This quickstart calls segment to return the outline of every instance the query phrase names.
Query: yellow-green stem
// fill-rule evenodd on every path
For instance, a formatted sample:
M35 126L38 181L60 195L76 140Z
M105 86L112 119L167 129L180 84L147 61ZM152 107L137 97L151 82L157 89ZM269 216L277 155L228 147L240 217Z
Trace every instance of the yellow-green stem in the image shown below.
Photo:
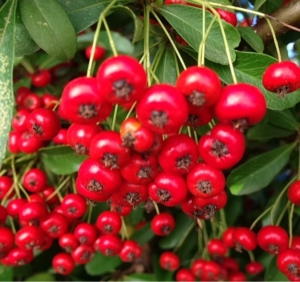
M109 40L109 43L112 50L114 56L117 56L118 54L116 46L112 36L112 34L109 27L107 22L104 16L103 18L103 23L105 27Z
M250 227L251 231L259 221L272 209L273 205L268 208L262 213L257 217Z
M16 230L14 222L12 217L9 216L10 225L13 233L16 234Z
M270 20L271 19L266 18L266 20L268 24L271 31L271 32L273 39L277 54L278 58L278 61L281 62L281 60L282 60L279 46L275 31L274 30L274 29Z
M147 73L148 86L149 85L151 84L150 67L150 60L149 41L149 29L150 15L150 11L151 7L149 5L145 5L144 10L144 52L145 56L144 63L144 67Z
M93 210L93 205L89 205L88 213L88 217L87 222L90 223L91 223L92 212Z
M248 252L250 259L251 262L255 261L255 259L254 255L252 251L248 251Z
M114 108L114 111L112 125L112 130L116 129L115 128L116 121L118 110L118 104L116 104Z
M156 214L160 214L159 208L157 203L154 201L152 201L155 209L156 210Z
M288 200L285 206L282 210L275 224L275 225L279 226L284 215L289 208L291 204Z
M289 247L290 249L292 245L293 233L293 217L294 209L295 205L293 204L292 204L290 209L289 216Z
M182 245L185 241L189 234L191 232L195 225L195 222L193 221L185 232L182 237L176 245L173 250L174 253L177 252Z
M124 235L125 239L129 239L129 237L126 224L124 218L125 217L121 217L122 221L122 234Z

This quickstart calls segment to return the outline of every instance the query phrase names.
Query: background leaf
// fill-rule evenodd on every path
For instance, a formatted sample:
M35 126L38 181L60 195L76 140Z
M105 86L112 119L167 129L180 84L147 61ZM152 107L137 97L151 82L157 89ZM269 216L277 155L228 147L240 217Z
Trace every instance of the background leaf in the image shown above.
M62 61L66 61L70 59L75 55L76 49L76 33L72 24L70 21L68 16L57 0L20 0L19 3L20 12L23 22L32 38L37 44L42 49L51 56L56 58Z
M27 278L25 281L56 281L55 277L52 275L48 273L39 273L35 274Z
M241 195L250 194L259 190L267 186L274 178L284 166L288 163L290 155L295 145L293 144L289 144L271 151L264 153L253 158L249 160L245 163L233 170L230 174L227 179L227 184L232 194L237 195Z
M200 43L202 39L202 10L194 7L181 5L165 5L158 10L179 34L194 50L198 51ZM205 46L205 57L211 61L225 65L228 64L228 59L225 51L225 47L218 20L216 20L213 25L209 33ZM236 29L231 25L223 21L222 22L227 39L229 47L231 59L234 61L236 57L234 49L240 44L240 35ZM211 13L207 12L205 15L205 23L207 29L214 16Z
M57 146L55 147L48 147L40 150L41 154L41 158L43 165L49 169L53 173L59 175L66 175L71 174L78 171L79 167L83 161L88 157L82 156L80 157L76 155L73 149L67 146Z
M131 239L136 241L141 245L142 245L148 242L154 237L154 233L152 232L150 223L147 223L141 228L134 232L130 238Z
M252 48L257 52L260 53L262 53L264 49L264 45L262 40L260 36L256 33L254 31L251 27L237 27L238 30L241 36L249 45Z
M15 34L15 16L16 12L17 0L8 0L2 7L0 11L0 106L0 167L2 166L2 162L5 156L8 135L10 130L13 108L14 103L13 86L13 80L12 76L13 72L14 52Z
M173 50L166 48L163 53L162 57L161 57L156 70L156 75L160 82L163 83L175 84L177 78L177 74L176 63L177 65L176 59L176 55L175 55Z
M0 281L13 281L13 271L12 267L4 266L5 265L0 265Z
M111 256L113 257L105 256L98 252L96 252L92 260L85 265L85 269L89 275L94 276L100 275L106 273L110 273L115 271L115 268L122 264L122 260L117 256Z
M265 118L267 121L268 122L281 128L293 131L297 131L299 126L297 121L290 109L286 109L282 111L278 111L268 110Z

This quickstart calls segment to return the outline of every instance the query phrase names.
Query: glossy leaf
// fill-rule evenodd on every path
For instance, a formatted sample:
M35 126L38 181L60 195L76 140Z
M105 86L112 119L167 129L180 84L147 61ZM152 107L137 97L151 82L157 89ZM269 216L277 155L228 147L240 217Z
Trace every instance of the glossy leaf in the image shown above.
M126 218L126 220L128 220L130 224L135 226L136 225L144 219L144 209L143 205L138 205L138 206L134 208L131 212Z
M15 32L15 16L16 12L17 0L8 0L2 7L0 11L0 106L0 167L2 166L2 162L5 156L7 141L8 136L11 124L11 120L13 111L14 100L13 87L13 70L14 54Z
M165 249L170 249L174 248L181 239L189 227L193 222L194 220L183 213L179 213L175 220L176 224L174 230L167 236L161 239L159 243L160 248Z
M261 123L249 129L247 133L247 138L250 140L269 140L275 138L280 138L289 136L293 134L294 132L292 131L283 129L275 126L268 123Z
M67 146L58 146L54 147L50 147L46 148L40 150L41 154L41 158L43 165L49 169L53 173L59 175L67 175L72 173L77 172L80 165L87 157L83 156L80 157L76 155L73 149Z
M97 22L101 13L111 2L111 0L89 0L79 1L61 0L57 0L62 6L67 13L77 33L84 30L88 27ZM123 4L131 1L120 0L118 3Z
M26 279L25 281L56 281L54 276L48 273L38 273L36 274L35 274Z
M194 50L198 51L200 43L202 39L202 26L203 22L202 17L202 10L194 7L181 5L165 5L158 10L179 34ZM212 26L205 44L205 57L211 61L225 65L228 65L228 59L226 55L224 42L218 20L216 20ZM240 44L240 35L236 29L231 25L223 21L222 22L229 46L231 60L234 61L236 57L234 49ZM206 29L207 29L214 16L208 12L205 15L205 19Z
M264 49L264 45L262 40L260 36L256 33L254 31L251 27L239 27L237 28L241 36L249 45L252 48L257 52L260 53L262 53Z
M287 110L280 111L276 111L270 110L267 112L266 119L268 122L281 128L292 131L297 131L299 126L297 121L295 117L292 113L290 109L285 109Z
M19 12L17 12L16 15L16 21L15 42L15 56L18 57L31 54L39 49L39 46L34 42L23 23Z
M85 267L86 270L89 275L94 276L101 275L105 273L110 273L114 272L117 267L121 264L122 264L122 260L117 256L111 256L113 257L105 256L97 251L91 261L86 264Z
M237 77L238 82L243 82L251 84L256 86L260 88L265 96L267 103L267 107L270 109L279 111L284 109L289 108L300 102L300 90L287 94L285 98L277 97L276 93L273 93L266 90L265 89L262 84L261 79L266 67L272 63L276 62L276 59L267 55L263 54L259 54L250 52L242 52L236 51L237 57L236 61L234 63L234 67L235 73ZM227 84L231 84L233 82L230 70L228 66L217 64L207 61L206 66L211 68L215 70L219 75L223 82Z
M289 144L271 151L264 153L253 158L249 160L245 163L238 167L232 171L227 179L227 184L232 194L237 195L241 195L250 194L259 190L267 186L275 177L280 171L288 162L292 151L295 146L294 144Z
M67 14L60 4L55 0L20 0L19 3L20 12L23 22L32 38L37 44L42 49L51 56L56 58L62 61L66 61L72 58L75 54L77 48L76 43L76 33L72 24Z
M175 84L177 76L176 63L177 65L176 59L177 59L175 54L173 50L166 48L163 53L156 70L156 75L160 82L160 83L164 83Z
M141 228L133 233L130 239L137 241L140 245L142 245L150 241L154 237L154 233L152 232L150 223L147 223Z
M0 281L13 281L13 269L10 267L2 265L0 265Z

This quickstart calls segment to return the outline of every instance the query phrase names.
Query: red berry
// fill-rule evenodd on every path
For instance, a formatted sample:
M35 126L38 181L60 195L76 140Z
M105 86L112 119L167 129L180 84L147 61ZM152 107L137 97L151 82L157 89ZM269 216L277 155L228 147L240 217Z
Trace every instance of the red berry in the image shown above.
M298 181L293 182L288 189L287 194L288 198L292 203L296 205L300 205L300 180L296 180Z
M91 142L90 149L90 157L101 163L106 167L113 169L117 169L127 164L130 159L130 150L126 147L122 146L122 140L119 132L112 131L103 131L95 135Z
M12 249L11 249L8 254L8 258L12 266L19 266L31 263L34 257L33 254L32 250L27 250L20 248L16 247Z
M26 120L30 113L30 111L24 108L17 111L17 112L12 119L12 128L16 131L20 132L27 131L27 127Z
M60 237L67 232L69 225L68 227L68 222L64 215L54 212L50 214L49 214L46 219L44 219L41 223L41 228L45 233L45 234L51 238L58 238Z
M182 268L178 270L176 274L175 279L177 281L196 281L196 279L194 275L190 269L186 268Z
M55 255L52 260L52 265L55 270L58 274L64 275L68 275L72 273L75 267L75 263L73 259L69 254L65 253L59 253Z
M161 254L159 259L159 263L161 267L162 268L169 271L174 271L178 269L180 265L180 259L177 254L173 253L175 252L166 251Z
M114 256L119 254L121 250L123 245L121 240L118 236L111 234L104 234L106 235L102 235L96 240L95 244L95 248L103 254L107 256Z
M132 262L136 259L140 257L142 253L142 249L141 247L136 241L132 240L126 240L124 243L120 252L119 255L122 261L127 262Z
M115 211L116 212L121 216L126 216L130 214L133 209L133 206L123 206L117 203L115 203L111 201L109 204L110 204L111 211Z
M18 198L10 200L8 204L7 205L7 211L10 216L14 218L18 218L20 209L23 205L27 203L27 201L25 199L21 198L19 199Z
M73 233L65 233L60 237L58 242L61 248L63 248L65 252L70 253L72 253L79 245L79 243L77 239Z
M300 251L300 236L293 236L292 240L291 249L297 250Z
M228 249L226 244L220 239L212 239L208 241L207 247L208 253L214 258L220 257L224 257L226 254Z
M38 226L42 220L43 220L47 217L47 213L48 213L45 205L44 205L39 202L27 202L19 208L19 218L20 220L29 224L34 224L32 225Z
M69 145L67 138L67 129L63 128L61 128L58 133L52 140L55 145Z
M240 252L242 251L242 248L248 251L250 251L254 250L257 246L257 240L256 235L253 231L248 228L244 227L237 227L234 232L233 234L233 238L235 242L235 249Z
M5 253L9 251L14 245L15 241L15 236L11 229L10 229L6 227L0 227L0 253Z
M222 262L222 266L226 268L229 272L237 272L239 269L239 264L236 259L235 259L231 257L224 257Z
M28 131L24 131L26 132L23 132L17 141L17 145L20 151L27 154L31 154L37 152L43 145L43 141L33 134Z
M265 251L269 253L277 255L288 249L289 239L288 233L281 227L279 226L269 225L261 228L257 234L257 241L259 246Z
M165 84L158 84L150 87L145 91L143 96L140 100L137 105L136 112L141 123L147 128L157 133L164 134L172 133L176 133L185 122L188 116L188 108L187 103L182 93L178 89L171 85Z
M106 51L102 46L95 46L94 54L93 59L93 60L97 61L102 59L105 55ZM85 54L88 59L90 59L90 58L92 54L92 46L88 46L85 50Z
M105 211L101 213L100 213L97 219L96 224L97 228L101 231L102 234L110 233L108 234L115 234L117 235L120 231L122 226L122 222L121 217L117 212L113 211Z
M151 222L151 228L154 234L160 236L166 236L170 234L173 230L175 227L175 221L173 216L169 213L161 213L154 216Z
M77 194L69 194L65 196L61 204L62 209L64 213L67 217L74 218L78 218L82 217L85 213L87 209L87 205L83 197Z
M75 263L80 264L86 264L93 258L95 251L93 247L89 245L85 244L81 245L79 245L71 254L72 257Z
M199 163L188 173L187 178L187 186L189 190L194 196L204 198L208 198L213 197L220 193L224 190L225 186L225 179L224 175L220 170L216 169L208 164L204 163Z
M232 167L240 161L243 156L245 149L245 138L243 134L239 131L235 129L228 125L218 124L208 133L200 138L198 145L199 154L202 159L209 164L214 167L221 170L228 169Z
M52 78L51 74L49 70L48 70L43 69L38 72L33 74L31 77L31 81L34 86L40 88L45 87L50 83Z
M247 281L247 277L246 276L243 272L239 271L237 272L231 273L228 278L229 281Z
M44 243L45 239L45 235L41 228L34 226L25 226L18 231L15 236L15 242L18 247L22 249L29 250L31 250L36 247L42 247Z
M80 244L93 245L97 237L97 231L95 226L89 223L84 222L78 224L75 229L74 232L75 237L76 237Z
M220 123L227 124L231 124L237 129L243 131L248 127L246 126L256 124L263 119L266 113L267 109L266 100L260 89L252 85L244 83L238 83L229 85L224 88L218 101L215 106L215 112L216 116Z
M26 172L23 179L23 185L28 191L33 193L40 192L44 189L47 183L47 177L45 173L42 169L36 168L32 168Z
M11 131L10 133L9 131L8 142L8 149L10 153L14 154L18 154L20 151L19 147L18 146L19 139L21 138L22 133L17 131Z
M149 184L148 188L148 192L151 199L158 203L162 204L169 207L175 206L181 203L186 197L187 193L187 189L185 181L181 176L176 175L164 172L161 172L155 177L153 182Z
M188 107L188 117L184 125L190 126L195 128L201 126L201 125L205 125L207 124L213 119L214 115L213 111L213 107L204 107L202 106L200 107L189 104Z
M222 89L222 85L217 73L209 68L202 66L192 66L183 71L179 76L176 83L176 87L184 94L190 104L200 107L201 106L210 106L216 103L220 96Z
M99 89L101 89L100 94L103 98L110 102L114 104L119 104L137 101L141 98L147 85L147 76L145 71L142 65L134 58L127 55L119 55L117 56L111 57L105 60L100 66L97 73L97 80Z
M40 109L36 109L30 113L26 120L28 131L38 138L38 139L45 140L50 140L55 137L58 133L60 129L60 121L59 117L56 112L46 108L38 108Z
M201 279L203 281L216 281L220 280L221 273L221 269L220 265L213 261L205 261L203 271Z
M277 93L278 96L283 97L287 94L295 91L300 88L300 69L298 65L291 61L284 61L282 62L277 62L273 63L267 67L262 77L262 82L264 87L269 91Z
M42 98L43 107L53 110L55 107L59 102L59 97L55 95L48 93L44 93L41 98Z
M7 208L2 205L0 205L0 225L5 224L7 217L8 213Z
M236 227L229 227L223 232L222 239L227 246L231 248L235 247L235 242L233 234L234 234Z
M221 18L222 19L228 23L234 26L235 27L237 26L238 20L237 22L237 17L235 13L228 11L216 8L217 9L215 9L220 16Z
M286 275L289 279L294 281L298 281L300 277L300 254L297 250L287 249L278 255L277 258L276 263L279 270Z
M12 187L14 182L12 178L8 176L2 175L4 176L0 176L0 199L8 198L8 199L13 197L15 193Z
M22 107L30 111L32 111L43 106L43 102L41 97L37 94L35 93L31 93L25 96L22 102Z
M246 269L247 273L251 274L252 275L256 275L260 273L264 270L264 267L260 262L256 261L251 261L253 262L249 262L246 266Z
M170 173L175 174L179 174L183 175L191 171L196 164L198 159L198 152L197 145L194 140L190 137L184 134L174 135L169 137L163 142L163 146L158 156L158 160L161 167L164 171Z
M202 274L204 269L204 266L206 262L204 259L199 258L195 260L194 261L191 266L191 270L192 272L196 277L201 279L202 278Z

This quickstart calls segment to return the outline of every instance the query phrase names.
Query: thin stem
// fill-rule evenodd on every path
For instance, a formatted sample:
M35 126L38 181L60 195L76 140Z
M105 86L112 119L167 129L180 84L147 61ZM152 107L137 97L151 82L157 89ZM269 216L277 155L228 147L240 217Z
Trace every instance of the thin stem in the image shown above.
M134 102L134 104L132 105L125 118L125 120L129 118L135 107L137 103L138 102Z
M109 27L107 22L104 16L103 18L103 23L105 27L109 40L109 43L112 50L114 56L117 56L118 54L115 43L113 39L112 34Z
M290 249L292 245L293 233L293 219L294 209L295 205L293 204L292 203L291 208L289 214L289 247Z
M291 203L288 201L287 202L285 206L281 212L275 224L275 225L279 226L282 219L285 213L288 209L289 208Z
M192 138L192 134L190 126L187 126L188 136Z
M113 119L112 124L112 128L111 126L112 130L114 130L116 122L117 115L118 109L118 104L116 104L114 110Z
M196 143L197 145L198 143L198 137L197 132L193 126L194 139Z
M220 209L222 210L219 210L221 219L221 222L224 229L227 229L227 224L226 217L224 209Z
M46 200L47 201L54 197L55 195L59 195L58 196L60 199L61 201L62 199L60 194L59 194L62 189L63 187L64 189L64 187L69 180L70 182L71 176L69 176L65 178L59 185L52 194L47 197Z
M281 60L282 60L279 46L277 38L273 27L271 23L270 19L266 18L266 20L268 24L272 34L273 39L277 54L278 58L278 61L281 62Z
M214 219L215 218L211 218L210 220L212 231L213 236L214 238L217 237L217 232L216 223Z
M156 211L156 214L160 214L159 208L157 203L154 201L152 201Z
M176 46L176 45L170 35L162 22L155 12L155 11L152 10L151 13L153 14L157 21L160 25L165 33L171 44L176 54L180 61L183 68L186 69L186 66Z
M12 230L14 234L16 234L16 230L14 222L12 217L9 216L10 225Z
M33 74L35 73L35 69L34 68L31 64L30 61L24 58L20 63L25 69L29 74Z
M205 5L203 5L202 10L202 40L199 45L198 54L198 66L199 66L203 65L202 58L202 53L205 53L205 44L203 43L205 40L205 31L206 19L205 17L206 9Z
M190 232L191 232L195 225L195 224L194 220L185 232L182 237L174 248L173 251L174 253L177 252L184 242L188 236Z
M16 193L18 198L22 198L21 197L18 185L18 179L15 167L15 157L14 155L11 161L11 166L13 175L13 179L14 183L13 186L15 187Z
M102 23L103 19L104 18L106 14L117 1L118 0L112 0L110 4L106 7L100 15L97 25L96 30L94 36L92 47L91 58L90 56L87 72L87 77L91 77L92 75L94 56L95 48L96 48L99 36Z
M248 251L248 252L250 259L251 262L255 261L255 259L254 255L252 251Z
M91 223L92 212L93 210L93 205L89 205L88 216L87 223Z
M259 221L271 210L273 206L271 206L268 208L262 213L257 217L250 227L251 231Z
M150 13L150 6L146 5L144 8L144 52L145 56L144 63L144 67L147 73L148 86L151 82L151 78L149 70L150 70L150 61L149 42L149 31Z
M148 73L151 74L152 78L156 81L154 82L158 84L159 83L160 83L159 79L158 78L155 74L151 68L148 68Z
M121 217L122 221L122 233L126 239L129 239L129 237L126 224L124 218L125 217Z
M280 201L282 197L285 193L286 191L293 182L298 178L298 173L297 175L293 177L287 185L283 188L281 192L278 196L276 200L273 205L272 209L271 210L271 222L273 226L274 223L274 217L275 209Z
M0 172L0 176L3 176L7 171L8 170L4 169Z
M28 201L30 201L30 197L26 190L21 184L21 183L16 184L18 185L18 187L23 193Z

